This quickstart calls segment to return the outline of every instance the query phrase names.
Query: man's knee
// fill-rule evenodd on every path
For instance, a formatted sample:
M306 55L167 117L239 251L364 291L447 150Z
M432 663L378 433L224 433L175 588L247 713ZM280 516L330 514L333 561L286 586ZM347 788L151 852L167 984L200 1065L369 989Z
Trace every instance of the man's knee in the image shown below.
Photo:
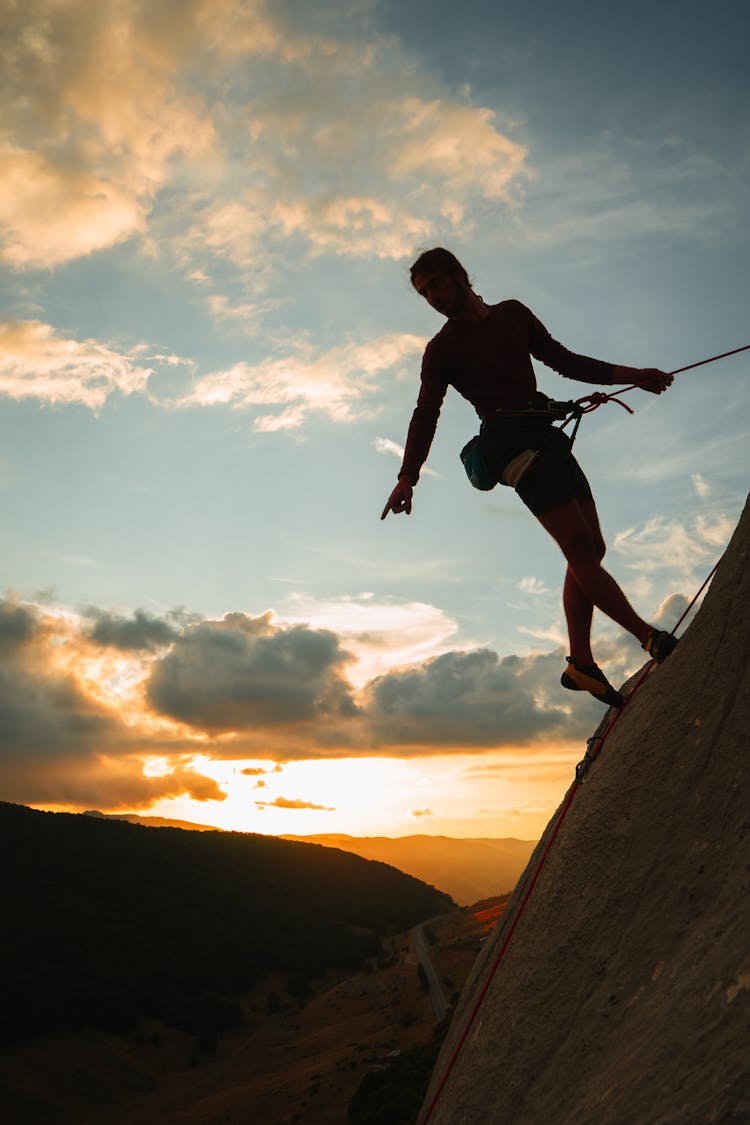
M606 553L606 546L601 531L596 511L592 501L590 505L582 505L585 519L591 534L595 554L598 561L602 560Z
M606 549L602 536L594 532L591 528L583 526L575 529L566 537L565 543L561 545L570 563L589 564L598 564L604 556Z

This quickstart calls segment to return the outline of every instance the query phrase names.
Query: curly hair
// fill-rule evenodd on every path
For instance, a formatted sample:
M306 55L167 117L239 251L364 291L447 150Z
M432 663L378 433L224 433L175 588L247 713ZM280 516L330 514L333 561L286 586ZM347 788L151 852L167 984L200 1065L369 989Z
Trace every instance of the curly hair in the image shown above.
M413 286L416 274L431 271L445 273L463 280L469 287L471 283L466 270L453 253L443 247L436 247L422 252L410 268L410 277Z

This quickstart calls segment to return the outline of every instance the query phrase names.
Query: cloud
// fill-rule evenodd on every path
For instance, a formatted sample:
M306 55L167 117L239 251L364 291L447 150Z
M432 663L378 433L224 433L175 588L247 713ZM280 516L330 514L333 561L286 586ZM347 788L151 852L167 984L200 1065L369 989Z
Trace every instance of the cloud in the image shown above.
M114 391L126 395L145 391L153 368L140 366L131 356L121 354L94 340L78 341L58 335L52 327L37 320L21 320L0 323L0 393L17 400L33 398L55 405L83 404L93 410L99 409Z
M451 197L456 220L463 218L463 209L458 200L476 192L487 199L508 199L515 179L524 169L526 150L520 145L499 133L495 126L496 113L486 108L450 103L441 98L425 101L413 96L391 104L391 109L396 121L394 131L399 137L394 171L396 178L409 178L415 174L427 180L440 179Z
M468 228L470 204L482 200L513 206L527 173L525 148L499 131L493 111L451 100L435 81L423 76L419 84L439 94L430 98L416 97L413 70L394 65L399 50L393 42L386 46L372 42L329 53L317 72L306 61L279 59L263 85L248 92L251 102L247 167L242 186L223 183L224 198L208 201L182 243L189 255L205 250L255 274L259 263L290 240L314 256L330 254L346 257L402 258L439 231Z
M256 617L235 613L218 620L195 620L182 611L155 618L137 610L130 617L90 607L84 615L9 601L0 602L0 784L6 800L109 809L145 808L160 799L188 795L200 801L224 801L226 790L204 771L207 762L257 758L278 762L371 755L406 757L535 746L542 754L589 731L598 711L593 701L577 700L573 710L556 685L563 659L560 652L502 659L487 649L418 657L356 686L347 678L352 659L348 652L352 635L376 649L393 630L427 622L419 611L410 625L396 613L383 633L367 636L376 619L355 604L348 632L280 621L269 612ZM249 766L240 771L261 787L270 768ZM623 646L612 645L614 663L625 660ZM643 660L635 645L626 658Z
M0 226L3 258L15 268L50 267L113 245L134 234L144 234L153 197L172 175L170 166L178 155L193 159L206 156L213 143L213 126L200 97L180 90L178 75L197 47L202 5L186 0L177 19L169 19L171 5L164 0L148 6L74 0L62 5L51 0L30 0L5 12L6 21L0 94L4 107L4 134L0 142Z
M503 132L492 110L455 97L402 53L396 40L375 35L361 13L336 0L300 13L260 0L159 0L150 3L32 0L7 12L0 94L5 111L0 150L0 254L17 269L55 266L135 237L150 245L172 245L191 271L208 277L206 262L211 256L233 260L257 287L290 242L311 255L402 257L439 229L466 226L470 200L486 200L512 205L526 173L526 149Z
M20 268L53 266L117 243L146 227L146 213L131 192L83 169L69 169L37 153L10 150L0 154L0 229L3 233L2 256L9 265Z
M0 753L4 761L15 757L39 764L53 759L60 753L78 755L79 749L97 741L102 745L114 734L117 724L116 719L88 697L74 678L52 660L55 643L65 636L65 629L35 613L31 608L4 602L0 604L0 645L4 658L0 672Z
M129 711L130 694L108 680L114 668L88 645L85 625L77 618L3 600L0 607L0 784L5 800L122 808L134 804L147 805L161 798L187 793L199 800L223 800L225 794L215 782L190 768L192 753L188 739L178 737L177 732L136 725ZM162 776L150 777L144 773L144 759L157 751L170 754L171 766Z
M535 596L545 595L550 593L550 587L546 586L542 580L532 576L527 576L520 580L518 584L518 589L525 593Z
M18 649L33 636L36 627L37 619L34 613L27 607L9 602L0 602L0 653L10 653Z
M660 604L654 617L654 624L659 625L671 631L683 617L687 610L690 600L683 594L673 594L668 597Z
M214 732L249 731L352 716L355 711L352 692L343 674L349 659L333 633L301 626L279 627L270 612L255 618L235 612L218 621L206 621L187 627L175 640L169 652L153 666L147 689L148 702L159 712L196 728Z
M445 651L447 643L457 630L457 623L441 609L424 602L406 602L376 598L373 594L363 593L359 595L323 600L297 595L292 595L284 605L284 619L334 631L347 651L356 659L348 668L347 676L359 688L375 676L397 667L423 661Z
M251 335L256 332L258 324L266 314L281 306L284 302L280 299L268 299L263 301L232 303L225 294L210 294L208 298L208 304L211 312L216 320L229 322L240 326L245 333ZM197 277L193 280L203 280Z
M377 452L389 456L394 456L401 464L404 454L404 446L386 438L378 437L373 441L373 445ZM440 474L426 465L422 470L422 475L429 475L439 478Z
M266 429L301 426L309 412L317 411L336 421L348 421L359 415L366 400L378 390L379 376L403 361L422 352L425 344L423 337L406 334L391 334L364 344L350 344L333 348L315 357L309 347L300 345L298 351L279 358L269 358L255 364L241 362L226 370L206 375L197 380L191 393L180 400L178 405L229 406L236 409L275 405L277 413L256 419L256 428Z
M130 619L97 609L93 607L88 611L95 621L89 634L91 640L97 644L127 650L155 650L166 647L175 637L177 632L174 626L165 620L154 617L141 610L136 610Z
M267 802L259 801L254 802L257 808L279 808L289 810L307 810L330 811L336 811L335 807L324 806L305 801L298 799L290 799L282 797L278 797L271 801Z
M467 652L448 652L418 666L395 670L375 679L363 690L362 705L375 744L399 748L402 753L410 753L410 747L464 748L520 746L548 739L552 741L579 736L592 717L579 711L574 718L561 701L552 703L550 688L558 681L562 658L560 654L500 657L486 648Z
M699 498L704 499L708 497L712 490L710 486L701 473L695 473L691 475L691 482L696 493Z
M718 551L725 547L734 529L734 523L725 513L717 512L710 516L698 515L688 522L675 518L653 517L641 529L628 528L616 533L612 547L620 556L625 565L646 574L666 570L686 578L715 560Z

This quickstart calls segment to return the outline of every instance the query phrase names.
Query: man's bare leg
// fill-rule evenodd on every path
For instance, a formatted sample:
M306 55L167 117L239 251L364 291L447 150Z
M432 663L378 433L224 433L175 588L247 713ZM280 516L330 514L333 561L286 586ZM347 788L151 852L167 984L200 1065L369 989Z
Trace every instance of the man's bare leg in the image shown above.
M563 594L563 600L571 646L571 657L577 662L588 664L594 663L590 647L590 634L594 605L633 635L645 646L652 627L636 614L615 579L600 565L605 549L594 502L572 500L540 516L538 520L559 545L568 563Z
M568 630L570 655L575 664L590 665L595 663L591 647L591 631L594 605L581 588L569 564L565 576L563 591L563 604Z
M563 604L569 635L570 655L575 663L583 666L595 664L591 646L591 632L594 604L582 589L569 564L566 570L563 592ZM599 560L603 559L606 549L594 502L586 500L577 502L591 531L596 555Z

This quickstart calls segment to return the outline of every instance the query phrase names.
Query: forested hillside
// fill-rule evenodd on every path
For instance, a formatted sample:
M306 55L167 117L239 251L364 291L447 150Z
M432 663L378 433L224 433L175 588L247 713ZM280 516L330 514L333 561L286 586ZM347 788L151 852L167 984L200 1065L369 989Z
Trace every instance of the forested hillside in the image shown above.
M453 906L449 897L389 866L337 851L261 836L151 828L81 815L44 813L0 802L0 846L2 850L0 955L5 981L2 1038L11 1042L43 1031L93 1025L114 1030L131 1027L140 1015L149 1015L190 1031L219 1031L241 1017L239 1008L230 1001L269 970L287 972L291 991L303 996L311 979L331 968L353 968L378 951L380 937L390 929L401 930Z

